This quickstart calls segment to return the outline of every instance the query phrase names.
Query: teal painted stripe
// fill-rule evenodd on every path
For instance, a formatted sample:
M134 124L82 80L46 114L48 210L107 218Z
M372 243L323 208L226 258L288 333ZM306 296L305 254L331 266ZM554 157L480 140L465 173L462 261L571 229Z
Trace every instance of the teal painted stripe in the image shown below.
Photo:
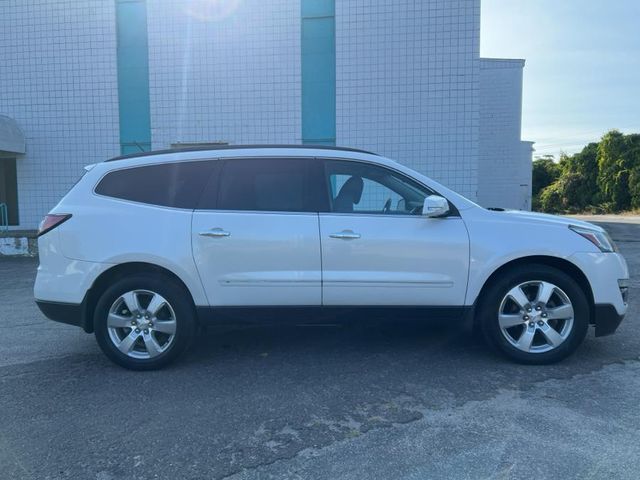
M335 17L335 0L301 0L302 2L301 6L303 18L324 17Z
M303 143L330 145L335 145L336 137L336 67L335 44L335 0L301 0L302 26L301 50L302 78L302 137Z
M147 17L146 0L116 0L117 54L119 117L120 127L120 142L122 154L151 150L151 135L148 58Z

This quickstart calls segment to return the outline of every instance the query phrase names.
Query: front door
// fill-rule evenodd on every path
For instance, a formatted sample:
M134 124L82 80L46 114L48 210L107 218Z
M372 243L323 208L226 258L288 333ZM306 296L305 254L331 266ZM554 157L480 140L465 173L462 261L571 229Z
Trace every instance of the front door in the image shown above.
M317 192L325 193L321 190L322 179L318 160L293 158L225 159L219 178L212 182L203 196L201 208L194 212L192 226L193 254L210 306L321 305L321 259L318 220Z
M323 304L329 306L341 305L432 306L462 306L464 302L469 263L469 242L466 228L461 218L455 214L444 218L427 218L421 215L424 198L434 192L401 174L385 167L360 162L326 160L326 184L330 190L330 213L320 213L323 273Z

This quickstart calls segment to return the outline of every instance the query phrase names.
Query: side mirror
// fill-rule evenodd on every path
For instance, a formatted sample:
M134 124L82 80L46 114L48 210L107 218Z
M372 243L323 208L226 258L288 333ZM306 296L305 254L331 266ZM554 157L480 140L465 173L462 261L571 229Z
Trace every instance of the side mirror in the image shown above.
M423 206L423 210L422 215L431 218L445 216L449 211L449 205L448 201L444 198L440 196L436 195L430 195L425 198Z

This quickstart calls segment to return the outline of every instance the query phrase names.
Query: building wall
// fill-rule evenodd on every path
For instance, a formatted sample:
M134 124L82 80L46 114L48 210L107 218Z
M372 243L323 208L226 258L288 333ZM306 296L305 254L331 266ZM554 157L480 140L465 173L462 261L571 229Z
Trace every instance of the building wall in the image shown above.
M166 148L175 143L224 141L235 144L248 143L301 143L301 125L300 0L246 0L228 2L229 8L216 8L216 4L206 0L148 0L148 19L152 148Z
M101 0L65 1L44 1L4 0L0 9L0 112L16 120L26 137L26 155L17 158L17 167L20 223L26 227L36 227L43 215L55 205L82 173L82 166L103 160L119 153L114 2Z
M0 20L0 113L15 118L27 137L27 154L18 160L20 226L33 229L82 173L82 166L119 154L121 145L118 99L126 101L127 74L118 81L118 66L136 64L118 53L118 38L132 39L116 28L118 21L135 32L135 20L125 12L132 2L143 4L147 27L147 50L148 66L147 85L134 75L138 88L149 95L148 114L152 149L165 148L178 143L228 142L233 143L299 143L319 140L339 145L358 147L382 153L426 174L469 197L490 204L524 207L523 193L512 189L515 172L527 183L523 160L531 150L520 142L521 68L510 61L492 61L479 59L480 0L438 0L381 2L374 0L232 0L223 3L206 0L53 0L4 0ZM317 64L335 67L331 75L317 76ZM302 109L306 98L312 105L328 104L316 118L317 108ZM336 123L324 129L328 116ZM487 174L497 167L499 175Z
M479 136L479 50L480 0L459 0L451 1L433 0L418 2L406 0L387 2L372 0L351 0L347 2L336 2L336 27L337 143L375 151L397 160L447 185L472 199L476 198L477 182L477 156Z
M480 139L478 161L479 168L478 173L479 186L478 191L478 201L482 206L529 210L531 203L531 173L532 143L521 141L522 89L524 60L492 59L480 59Z

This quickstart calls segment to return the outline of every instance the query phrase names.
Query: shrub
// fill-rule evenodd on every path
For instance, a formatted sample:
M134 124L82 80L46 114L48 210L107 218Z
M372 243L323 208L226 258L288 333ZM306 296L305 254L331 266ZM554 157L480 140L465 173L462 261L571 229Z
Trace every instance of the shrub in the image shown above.
M630 199L631 207L635 209L640 209L640 165L637 165L630 171L628 180Z
M557 181L542 190L539 196L539 203L542 211L550 213L561 213L564 209L564 205L561 192L561 187L559 181Z

